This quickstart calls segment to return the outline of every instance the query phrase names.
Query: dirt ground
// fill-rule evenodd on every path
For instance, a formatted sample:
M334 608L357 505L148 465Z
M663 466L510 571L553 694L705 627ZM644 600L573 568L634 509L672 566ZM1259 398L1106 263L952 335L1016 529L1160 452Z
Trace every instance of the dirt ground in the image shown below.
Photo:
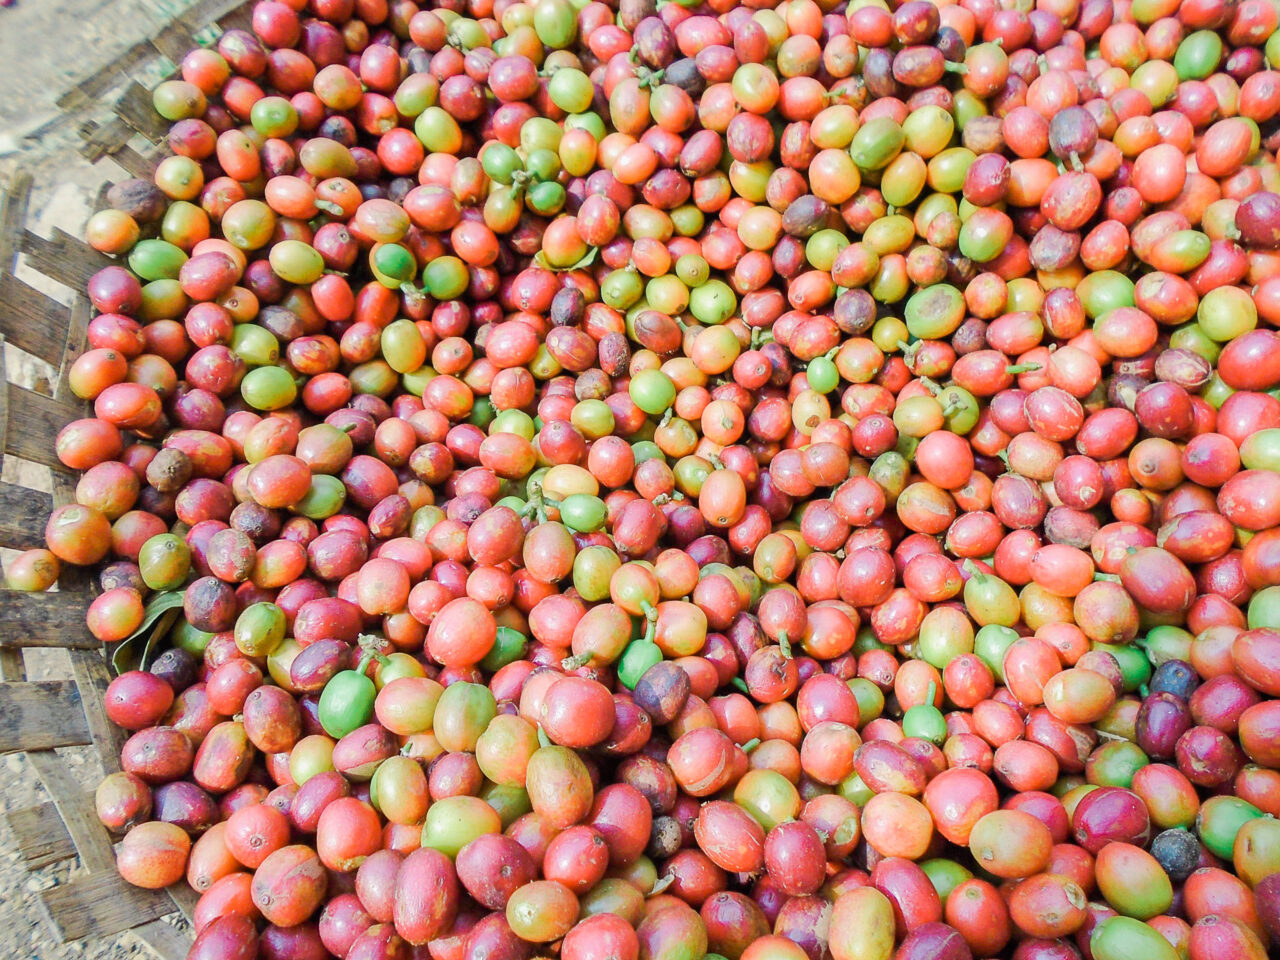
M134 43L157 31L166 21L190 5L191 0L17 0L12 8L0 8L0 109L0 155L33 145L29 138L57 116L56 99L71 84ZM68 133L54 125L42 135L55 139Z
M63 90L139 40L154 33L169 18L185 9L192 0L16 0L14 7L0 7L0 183L20 167L36 175L36 188L32 198L32 229L45 234L54 226L76 232L89 214L89 188L103 176L76 154L76 125L60 117L55 101ZM66 881L76 868L73 860L34 872L24 869L11 832L0 822L0 956L8 960L140 960L154 955L131 934L65 945L54 942L38 899L39 891ZM24 808L49 799L24 756L0 757L0 812ZM64 677L70 672L63 653L55 651L26 656L29 679ZM7 347L4 358L8 378L27 384L48 372L19 351ZM93 787L102 771L88 749L60 750L86 789ZM42 486L48 483L35 467L5 459L3 479Z

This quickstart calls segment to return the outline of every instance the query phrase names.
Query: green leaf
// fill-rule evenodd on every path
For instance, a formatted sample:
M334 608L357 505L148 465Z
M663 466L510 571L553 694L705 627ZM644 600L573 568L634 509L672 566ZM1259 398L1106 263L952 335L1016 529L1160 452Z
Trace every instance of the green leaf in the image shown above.
M557 272L567 272L585 268L594 262L599 252L599 248L593 247L579 260L568 267L558 267L551 264L547 259L544 251L540 249L534 256L534 263L541 268Z
M146 605L141 624L131 635L119 643L111 653L111 664L117 674L136 668L145 669L157 645L168 633L182 613L185 589L157 592ZM141 651L134 651L141 640Z
M567 270L575 270L582 269L593 264L599 252L599 247L592 247L581 259L570 266Z

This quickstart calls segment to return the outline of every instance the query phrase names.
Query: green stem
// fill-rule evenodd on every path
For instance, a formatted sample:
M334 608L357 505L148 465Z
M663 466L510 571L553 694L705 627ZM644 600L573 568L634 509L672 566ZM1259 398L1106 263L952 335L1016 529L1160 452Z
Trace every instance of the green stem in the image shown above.
M375 660L381 665L385 666L390 662L388 657L376 649L376 645L383 642L383 638L372 634L360 634L357 643L362 652L362 658L357 672L363 673L371 660Z
M418 289L410 282L407 281L400 284L399 291L405 296L407 305L411 306L424 303L426 299L426 295L424 291Z
M541 524L547 522L546 508L550 506L558 509L561 505L561 501L544 497L541 485L535 481L530 484L530 494L528 502L521 512L522 516L534 515Z

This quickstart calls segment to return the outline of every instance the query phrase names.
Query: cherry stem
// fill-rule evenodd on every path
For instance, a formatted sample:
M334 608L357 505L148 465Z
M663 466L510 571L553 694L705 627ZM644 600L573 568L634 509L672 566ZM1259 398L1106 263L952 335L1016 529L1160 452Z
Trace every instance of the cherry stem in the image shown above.
M648 643L655 643L656 633L656 615L652 620L647 620L647 625L643 640Z
M529 484L529 500L520 513L521 517L535 516L540 523L547 522L546 506L550 504L559 507L559 501L549 501L544 497L541 485L535 481Z
M376 649L376 645L383 643L383 638L373 634L359 634L357 644L362 653L362 661L358 671L363 673L367 665L367 660L372 659L384 666L390 662L387 656Z

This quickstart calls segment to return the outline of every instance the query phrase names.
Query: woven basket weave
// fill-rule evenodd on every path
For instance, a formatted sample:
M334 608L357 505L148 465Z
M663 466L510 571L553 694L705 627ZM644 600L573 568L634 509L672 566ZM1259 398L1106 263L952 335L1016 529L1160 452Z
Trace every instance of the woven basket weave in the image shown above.
M94 582L86 571L69 570L54 593L0 593L0 754L25 753L52 801L5 814L24 866L32 870L75 859L79 867L71 880L39 893L53 936L63 943L87 938L112 939L129 929L164 960L182 960L191 944L187 925L171 922L179 911L189 919L197 896L184 884L161 892L127 885L116 872L112 838L95 817L93 799L54 748L91 747L107 773L120 769L119 753L125 735L107 719L101 696L111 676L100 644L85 628L84 615ZM83 350L92 309L84 291L88 278L109 261L77 238L59 230L49 239L29 230L28 205L34 178L22 171L0 186L0 351L15 348L49 364L53 380L30 387L7 379L0 396L0 443L9 476L28 476L48 467L52 475L51 493L26 480L0 483L0 547L20 550L43 545L44 522L53 507L73 501L76 478L54 456L54 437L67 421L86 415L85 406L66 387L69 363ZM168 127L152 109L150 89L197 43L212 41L226 28L247 26L250 6L243 0L198 0L183 15L59 97L63 123L77 124L81 154L98 168L103 185L123 175L148 177ZM59 647L69 654L70 670L56 680L28 681L22 650ZM22 279L33 270L63 292L57 300ZM42 180L59 169L56 155L40 166Z

